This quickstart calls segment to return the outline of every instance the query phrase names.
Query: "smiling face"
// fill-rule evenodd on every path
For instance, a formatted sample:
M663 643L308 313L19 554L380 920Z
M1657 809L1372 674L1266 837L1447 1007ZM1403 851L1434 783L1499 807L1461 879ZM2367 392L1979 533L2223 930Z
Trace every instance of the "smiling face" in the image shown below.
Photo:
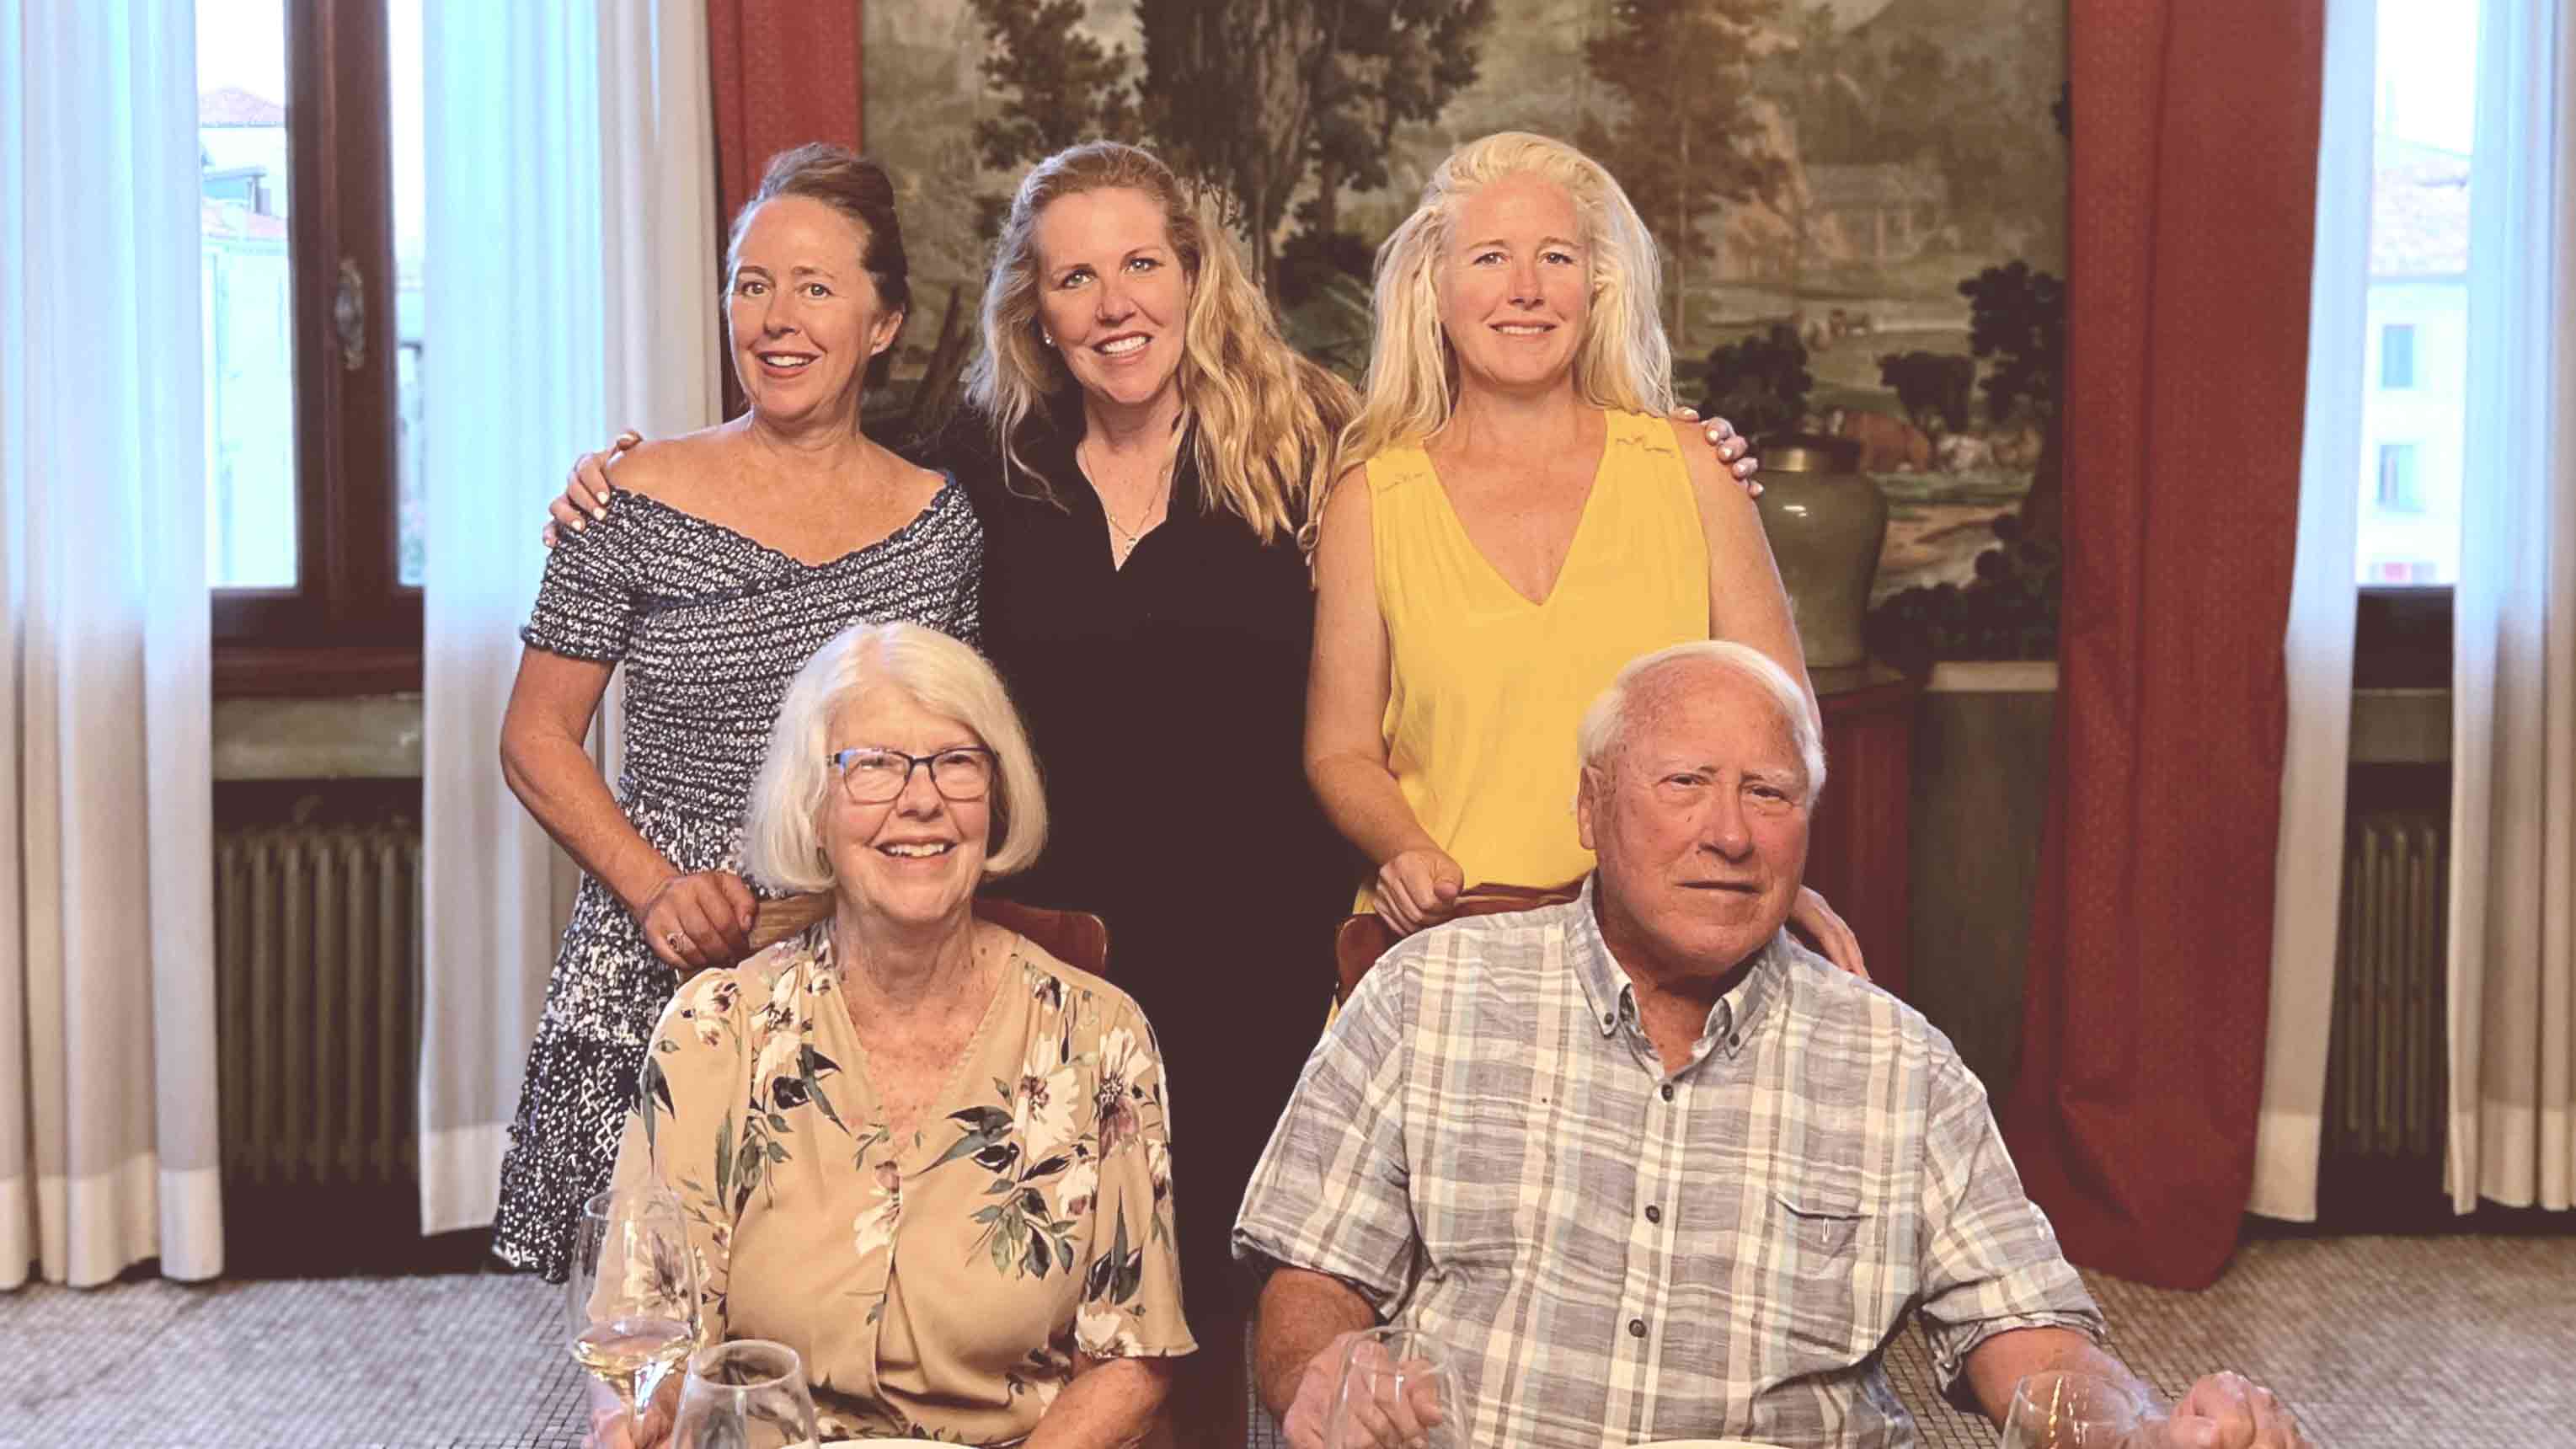
M1120 186L1060 196L1038 214L1032 231L1038 269L1039 321L1086 394L1131 408L1153 402L1173 385L1180 360L1191 283L1171 242L1161 205L1145 192Z
M1591 290L1590 260L1576 203L1563 187L1527 172L1490 182L1466 197L1459 207L1438 274L1441 325L1459 362L1461 380L1523 392L1568 381L1586 322Z
M1598 855L1597 899L1605 938L1624 965L1672 982L1720 980L1774 936L1785 922L1799 887L1810 835L1805 768L1777 703L1754 681L1727 665L1696 661L1677 664L1636 684L1625 729L1605 762L1584 770L1576 807L1581 840Z
M856 804L836 773L829 782L818 822L820 842L832 868L837 893L864 913L910 929L963 919L985 871L994 800L951 801L939 793L926 764L911 771L899 795L889 802ZM826 738L829 752L874 746L924 758L946 749L983 745L973 730L958 721L930 711L898 689L872 689L835 712Z
M738 377L756 414L776 424L824 416L857 418L867 362L894 342L904 314L884 305L863 263L868 241L865 227L819 200L789 194L762 203L746 223L736 249L727 312L729 342Z

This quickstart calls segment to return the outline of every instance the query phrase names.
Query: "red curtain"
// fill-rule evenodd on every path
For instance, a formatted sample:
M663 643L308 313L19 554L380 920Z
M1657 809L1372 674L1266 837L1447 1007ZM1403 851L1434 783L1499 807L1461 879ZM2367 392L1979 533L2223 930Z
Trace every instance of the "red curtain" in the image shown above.
M2285 695L2283 644L2296 534L2323 43L2323 0L2072 0L2068 23L2071 124L2064 585L2058 706L2018 1076L2005 1113L2006 1136L2031 1194L2049 1213L2072 1260L2162 1287L2205 1287L2226 1265L2248 1200L2264 1054Z
M757 185L768 158L780 150L810 141L829 141L857 148L861 141L861 0L707 0L712 102L717 153L719 225L726 226Z

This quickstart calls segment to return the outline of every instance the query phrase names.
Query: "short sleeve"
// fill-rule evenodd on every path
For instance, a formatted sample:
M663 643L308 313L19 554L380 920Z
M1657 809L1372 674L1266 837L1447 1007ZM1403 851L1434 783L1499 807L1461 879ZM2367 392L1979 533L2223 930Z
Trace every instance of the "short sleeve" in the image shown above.
M1197 1347L1185 1317L1171 1191L1173 1169L1162 1063L1150 1026L1132 1000L1114 995L1104 1018L1099 1050L1097 1190L1093 1197L1075 1338L1080 1351L1094 1358L1169 1357L1192 1353Z
M981 521L974 522L975 539L972 554L956 577L950 611L953 625L947 632L961 641L980 649L983 643L981 631L981 583L986 552Z
M520 636L528 646L571 658L600 662L623 659L641 603L636 560L639 544L633 510L622 493L612 495L605 514L578 533L564 529L549 553L534 609Z
M748 968L702 972L682 987L665 1009L640 1073L636 1102L630 1108L612 1180L621 1187L648 1180L657 1182L679 1200L695 1254L702 1304L701 1342L725 1341L730 1270L729 1250L741 1198L726 1191L733 1164L726 1150L731 1105L743 1097L750 1070L745 1043L747 1015L741 1001Z
M1405 1066L1400 1006L1413 974L1392 959L1381 963L1358 987L1313 1054L1252 1177L1232 1236L1235 1256L1320 1272L1344 1280L1363 1292L1383 1318L1409 1285L1417 1253L1401 1107Z
M2043 1212L2027 1198L1995 1125L1982 1087L1955 1055L1945 1053L1934 1062L1928 1107L1919 1275L1922 1317L1940 1390L1954 1403L1974 1409L1963 1369L1970 1352L1998 1333L2021 1328L2056 1327L2077 1331L2107 1346L2107 1325L2075 1270L2065 1260Z

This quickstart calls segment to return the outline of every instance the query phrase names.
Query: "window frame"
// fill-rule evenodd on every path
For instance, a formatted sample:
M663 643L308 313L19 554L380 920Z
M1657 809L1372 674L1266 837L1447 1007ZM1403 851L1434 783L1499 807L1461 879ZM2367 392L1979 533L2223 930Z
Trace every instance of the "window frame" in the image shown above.
M2421 444L2414 440L2383 441L2377 445L2377 476L2374 498L2374 505L2383 512L2419 516L2427 511L2421 488Z
M421 682L422 590L400 583L396 410L397 326L392 238L388 29L384 0L286 0L287 90L298 582L287 588L211 588L213 693L218 697L341 695L417 691ZM346 365L335 313L344 265L355 274L364 319L357 365Z
M2412 391L2418 389L2417 346L2417 323L2409 322L2384 322L2381 329L2379 386L2384 391ZM2403 376L2397 376L2396 360L2401 357L2404 363ZM2393 347L2402 339L2403 347Z

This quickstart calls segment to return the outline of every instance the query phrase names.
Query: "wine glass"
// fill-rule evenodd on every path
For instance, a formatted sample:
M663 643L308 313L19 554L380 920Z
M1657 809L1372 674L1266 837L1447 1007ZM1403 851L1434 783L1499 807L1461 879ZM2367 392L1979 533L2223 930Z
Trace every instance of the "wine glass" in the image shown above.
M626 1413L639 1419L642 1401L695 1348L701 1320L695 1261L678 1200L656 1184L639 1184L598 1193L585 1202L575 1226L567 1292L574 1361L613 1391Z
M816 1418L799 1354L791 1347L770 1340L745 1339L702 1350L690 1358L675 1424L676 1449L803 1449L816 1441Z
M1444 1350L1424 1335L1402 1328L1377 1328L1356 1336L1345 1350L1340 1376L1326 1424L1325 1449L1462 1449L1467 1428L1465 1406Z
M2122 1444L2141 1427L2144 1410L2127 1386L2103 1375L2071 1371L2048 1371L2027 1375L2018 1382L2003 1430L2002 1449L2109 1449Z

